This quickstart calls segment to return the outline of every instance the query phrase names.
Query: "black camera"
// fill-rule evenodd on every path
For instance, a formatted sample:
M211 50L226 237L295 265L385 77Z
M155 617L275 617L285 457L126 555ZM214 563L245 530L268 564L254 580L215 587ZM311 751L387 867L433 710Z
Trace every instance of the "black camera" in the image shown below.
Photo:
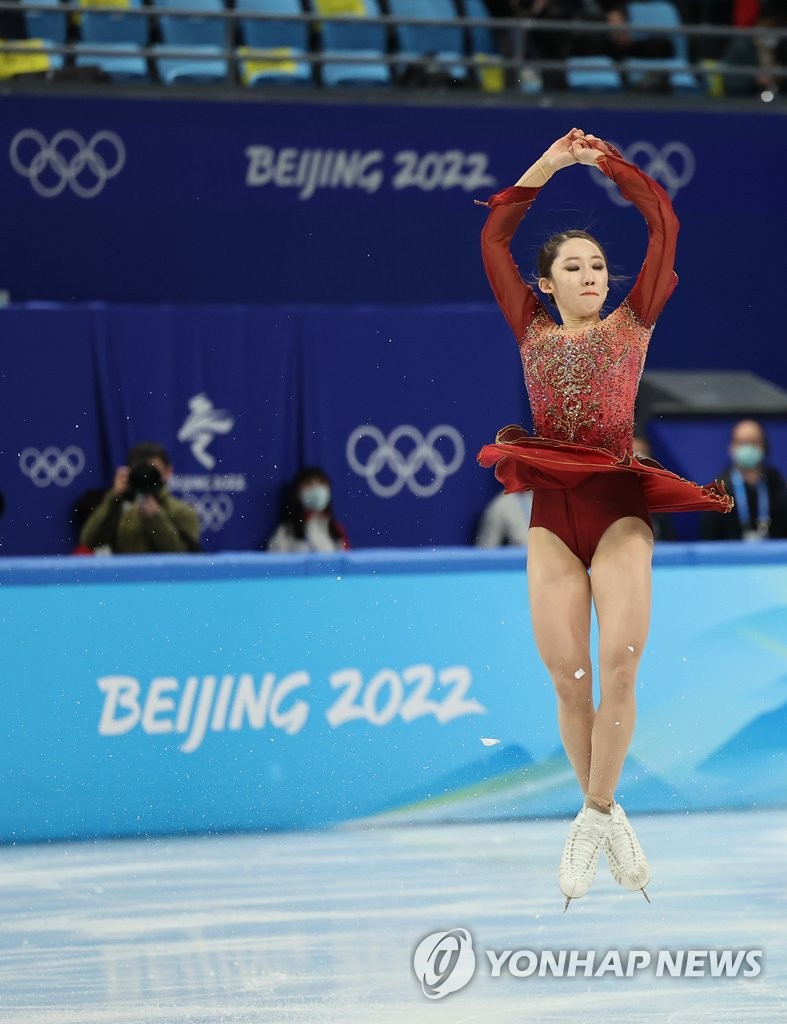
M156 495L161 489L163 485L163 479L159 470L155 465L148 463L138 463L130 469L127 494L130 500L134 500L150 495Z

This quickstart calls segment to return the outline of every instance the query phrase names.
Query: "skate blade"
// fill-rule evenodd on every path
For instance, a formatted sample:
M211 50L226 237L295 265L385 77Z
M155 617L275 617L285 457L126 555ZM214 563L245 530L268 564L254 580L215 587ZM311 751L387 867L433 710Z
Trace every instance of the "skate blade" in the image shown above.
M652 902L644 887L642 887L640 891L641 891L644 897L649 904Z

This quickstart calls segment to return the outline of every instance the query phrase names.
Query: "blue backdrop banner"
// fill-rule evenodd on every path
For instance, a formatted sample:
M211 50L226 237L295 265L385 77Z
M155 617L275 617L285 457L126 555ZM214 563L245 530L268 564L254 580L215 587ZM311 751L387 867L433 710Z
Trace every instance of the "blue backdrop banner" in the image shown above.
M332 311L326 316L308 316L304 322L304 453L307 462L325 466L338 486L352 543L362 546L465 543L472 540L483 503L500 489L492 474L479 469L475 456L483 443L493 440L498 429L513 419L520 423L527 415L522 371L516 347L505 338L505 330L495 331L488 307ZM496 337L497 346L490 337L490 326Z
M292 319L277 311L250 307L230 309L213 307L197 309L110 308L97 315L96 384L102 405L102 421L95 426L106 434L113 465L123 464L129 445L147 437L164 441L171 453L177 474L172 483L173 492L196 506L202 523L204 548L258 548L277 514L280 483L297 470L298 400L296 335Z
M89 490L107 488L131 445L150 438L166 445L176 468L170 490L195 505L202 521L202 543L205 551L259 549L277 525L283 487L304 462L322 464L335 480L335 509L354 546L461 544L472 542L482 507L500 489L492 474L479 470L474 455L504 422L525 417L525 395L517 351L490 307L362 310L246 307L97 307L86 309L12 309L1 311L8 399L0 408L0 476L8 507L0 529L5 554L66 553L75 547L78 530L71 524L75 502Z
M782 168L787 165L785 115L690 109L561 109L373 104L365 105L8 95L0 98L0 224L15 244L0 246L0 285L16 302L37 299L210 303L405 303L488 302L490 297L480 260L478 237L485 213L471 203L513 182L556 136L576 124L616 143L623 153L657 178L672 197L682 225L677 267L681 282L660 323L650 359L675 368L744 367L787 384L787 364L774 360L772 297L781 293L780 231L768 230L782 204ZM637 211L623 205L602 174L575 166L557 175L541 194L514 249L524 274L532 274L539 243L552 231L581 226L596 232L607 248L613 270L633 281L645 251L645 228ZM735 253L751 253L757 282L749 282Z
M256 307L230 308L109 307L78 310L3 310L4 369L8 399L0 408L0 472L8 506L0 526L5 554L66 553L77 545L78 529L72 524L74 506L87 491L109 487L116 467L125 464L129 447L143 440L156 440L168 447L176 472L170 489L196 506L202 523L203 548L258 549L277 520L281 484L298 469L299 416L296 331L288 313Z
M309 556L132 557L124 560L5 560L0 563L0 635L4 664L3 724L0 730L0 841L215 830L319 827L343 821L452 821L575 813L581 795L558 742L553 689L536 653L527 608L522 554L446 551L436 556L410 552ZM640 672L638 728L617 795L630 812L784 805L787 786L785 659L787 543L666 548L657 551L652 629Z
M497 310L488 306L391 307L94 307L14 308L0 311L6 401L0 404L0 484L9 506L0 523L2 553L16 555L67 553L77 544L72 508L86 492L107 488L132 443L156 439L169 449L176 470L171 490L195 505L202 521L204 550L258 550L276 526L284 483L305 463L322 465L333 479L336 511L354 547L457 545L473 542L482 508L500 489L491 471L479 469L474 456L507 422L529 423L521 366L515 343ZM683 476L705 483L724 469L731 421L725 417L654 425L654 455ZM787 473L787 420L769 423L773 463ZM682 539L697 530L698 516L688 514L679 525Z

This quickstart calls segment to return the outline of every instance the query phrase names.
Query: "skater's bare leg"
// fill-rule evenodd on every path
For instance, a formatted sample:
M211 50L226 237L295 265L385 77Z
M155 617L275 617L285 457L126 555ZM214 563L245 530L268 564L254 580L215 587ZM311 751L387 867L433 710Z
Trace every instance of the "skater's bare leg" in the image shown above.
M653 536L646 524L639 518L625 517L612 524L601 537L591 564L590 582L599 625L599 666L601 699L593 725L588 797L600 809L609 811L633 734L636 716L635 686L638 667L648 634L651 603L651 567Z
M591 766L591 738L594 722L590 641L591 589L586 567L554 533L542 527L534 527L529 530L527 571L531 616L537 648L554 686L558 705L558 725L563 745L583 793L587 793Z

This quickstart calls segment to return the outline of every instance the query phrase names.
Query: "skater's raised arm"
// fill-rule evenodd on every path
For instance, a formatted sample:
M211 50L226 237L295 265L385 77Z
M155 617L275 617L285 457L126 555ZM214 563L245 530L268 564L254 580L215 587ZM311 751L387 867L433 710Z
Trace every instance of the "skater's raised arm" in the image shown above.
M625 160L614 148L591 135L575 142L573 147L579 162L594 164L616 184L622 196L634 204L646 220L648 231L648 244L645 259L636 281L628 297L629 303L645 325L653 326L677 284L674 264L679 224L668 196L662 187L632 163Z
M559 170L579 162L577 155L575 143L580 142L584 137L584 133L581 129L573 128L564 136L557 139L528 169L517 182L515 187L531 187L539 188Z
M556 171L578 162L572 147L573 143L584 136L580 129L572 129L569 133L555 141L523 174L514 186L507 188L491 197L487 204L490 212L482 232L482 256L487 276L498 304L515 335L519 338L540 302L529 285L521 277L510 251L510 241L521 221L543 186Z

